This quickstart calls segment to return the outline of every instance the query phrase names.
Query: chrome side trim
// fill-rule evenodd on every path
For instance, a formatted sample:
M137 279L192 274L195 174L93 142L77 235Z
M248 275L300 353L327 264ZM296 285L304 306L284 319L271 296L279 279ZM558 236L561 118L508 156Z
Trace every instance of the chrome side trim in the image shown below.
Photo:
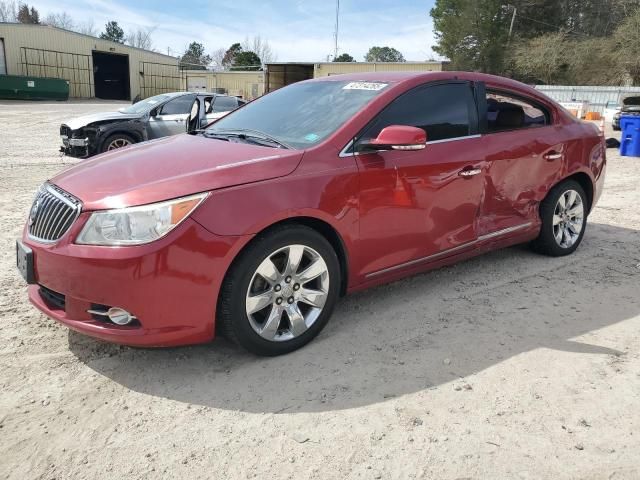
M365 275L366 278L374 277L379 275L418 264L431 260L446 256L455 252L472 246L476 244L478 240L475 240L440 252L432 255L413 260L400 264L377 271L370 273Z
M430 145L435 144L452 142L478 138L482 137L481 133L476 135L464 136L432 141L427 141L425 145ZM359 155L358 151L349 153L347 151L353 145L353 140L350 140L341 151L339 154L339 158L351 157Z
M517 231L529 227L533 224L530 222L527 223L510 227L500 230L478 237L478 242L480 242L493 238Z
M533 223L530 222L500 230L478 237L477 239L443 251L424 257L406 262L380 270L366 274L364 278L370 278L401 269L429 261L448 256L462 250L473 246L486 240L504 235L530 227Z
M477 135L473 135L458 137L450 138L446 139L431 141L427 141L426 144L427 145L435 144L452 142L465 140L479 138L483 135L479 134L475 134Z

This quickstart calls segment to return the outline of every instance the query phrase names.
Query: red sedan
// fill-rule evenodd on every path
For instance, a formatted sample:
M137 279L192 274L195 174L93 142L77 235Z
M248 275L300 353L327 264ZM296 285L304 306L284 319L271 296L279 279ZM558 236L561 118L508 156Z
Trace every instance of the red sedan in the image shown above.
M581 122L538 91L508 79L473 73L442 72L438 73L372 73L337 76L296 83L255 100L202 130L136 145L83 162L46 182L37 193L22 240L17 243L17 264L29 284L29 300L44 313L72 329L108 341L137 346L164 346L207 342L221 332L256 354L275 355L293 351L310 341L325 326L340 295L455 262L494 249L527 242L537 251L554 257L570 254L580 245L589 214L601 194L605 169L605 140L593 125Z

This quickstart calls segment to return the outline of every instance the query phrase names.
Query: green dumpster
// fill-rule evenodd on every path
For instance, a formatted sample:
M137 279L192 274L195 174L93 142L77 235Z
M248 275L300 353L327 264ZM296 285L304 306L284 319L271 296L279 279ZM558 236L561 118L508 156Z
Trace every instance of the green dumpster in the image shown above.
M69 81L57 78L43 78L28 76L0 75L0 99L25 100L67 100L69 96Z

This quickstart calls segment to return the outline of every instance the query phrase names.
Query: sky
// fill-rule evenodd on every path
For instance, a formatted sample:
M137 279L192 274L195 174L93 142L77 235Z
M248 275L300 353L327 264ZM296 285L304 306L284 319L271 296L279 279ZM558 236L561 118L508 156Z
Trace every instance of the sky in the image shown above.
M126 32L141 27L155 27L152 46L159 52L180 55L192 40L203 43L208 53L256 35L268 40L279 61L324 61L334 52L335 0L289 0L259 1L237 0L215 1L193 0L186 2L141 0L137 1L79 0L34 0L27 2L39 10L42 19L49 13L68 12L77 23L92 20L99 31L103 31L106 21L116 20ZM364 56L370 46L390 46L399 50L408 61L421 61L439 57L431 50L434 40L429 12L435 0L341 0L340 5L339 53L349 53L358 61L364 61Z

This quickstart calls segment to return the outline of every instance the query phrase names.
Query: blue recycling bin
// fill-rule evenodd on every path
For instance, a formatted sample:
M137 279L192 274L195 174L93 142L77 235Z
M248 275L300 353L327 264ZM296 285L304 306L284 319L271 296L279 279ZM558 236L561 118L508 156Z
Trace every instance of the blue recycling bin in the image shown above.
M640 116L624 115L620 117L620 125L622 133L620 148L620 155L623 156L640 157Z

